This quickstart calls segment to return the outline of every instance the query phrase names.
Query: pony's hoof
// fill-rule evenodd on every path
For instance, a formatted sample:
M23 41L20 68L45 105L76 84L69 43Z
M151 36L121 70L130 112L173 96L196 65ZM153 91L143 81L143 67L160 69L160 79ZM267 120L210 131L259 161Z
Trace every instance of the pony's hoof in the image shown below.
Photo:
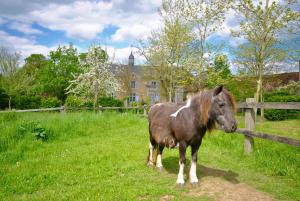
M182 188L184 187L184 183L177 183L177 187Z
M198 182L191 182L191 184L193 187L197 187L198 186Z
M150 161L146 164L149 166L153 166L154 165L152 161L151 163Z
M163 166L160 166L156 168L160 171L163 171L164 170Z

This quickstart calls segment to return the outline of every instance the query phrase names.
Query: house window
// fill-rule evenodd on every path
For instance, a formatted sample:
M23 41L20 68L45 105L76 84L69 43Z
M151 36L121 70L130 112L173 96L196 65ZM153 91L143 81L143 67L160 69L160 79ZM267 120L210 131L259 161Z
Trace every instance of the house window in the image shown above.
M136 102L136 93L131 93L129 97L129 102Z
M131 88L134 88L132 89L136 88L136 82L135 81L131 81L131 85L130 83Z
M150 102L153 103L159 102L160 99L159 94L155 93L151 93L149 94Z
M151 84L152 87L155 88L156 88L156 81L152 81Z

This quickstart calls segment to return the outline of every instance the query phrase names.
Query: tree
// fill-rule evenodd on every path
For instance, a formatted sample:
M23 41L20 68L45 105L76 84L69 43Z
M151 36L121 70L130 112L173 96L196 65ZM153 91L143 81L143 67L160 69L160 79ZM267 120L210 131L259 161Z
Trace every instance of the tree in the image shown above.
M205 86L209 88L213 88L217 86L224 85L226 86L228 82L232 79L232 75L230 70L229 67L228 60L226 55L225 55L220 54L216 55L213 66L207 69L205 82Z
M193 36L191 28L184 20L181 15L181 6L179 5L183 1L164 0L161 7L160 12L161 17L164 23L162 29L155 31L153 31L147 42L140 49L142 54L144 55L151 67L148 70L148 74L151 79L159 81L163 93L161 95L168 97L169 102L173 101L175 93L175 90L181 79L183 74L179 73L185 69L188 52L189 44L193 41Z
M222 29L222 25L225 19L225 14L231 6L232 0L181 0L184 1L182 11L183 11L183 15L196 31L196 39L193 44L194 50L191 59L190 65L193 66L194 75L192 85L195 86L195 90L197 91L203 87L204 83L204 77L205 71L209 68L209 64L215 53L222 49L222 45L218 44L209 43L208 38L215 34L218 30Z
M8 103L9 109L11 109L11 103L12 97L15 93L16 90L15 85L15 81L16 83L15 77L14 77L17 71L19 63L20 55L21 54L16 53L12 53L10 49L6 47L0 47L0 71L1 75L0 79L2 87L7 95L9 96Z
M214 62L214 69L218 72L219 72L221 78L225 79L231 76L231 72L229 68L228 59L226 55L219 54L217 55L216 56Z
M108 55L105 50L104 50L99 46L91 46L89 49L84 63L80 64L85 67L84 72L80 74L70 81L70 85L66 89L67 93L72 93L76 94L81 95L93 96L94 100L93 106L96 111L96 106L99 95L104 95L108 96L117 91L119 87L119 85L115 76L111 70L110 65L111 65L108 60Z
M22 94L31 95L39 95L39 90L41 83L39 75L40 71L44 68L47 63L47 60L45 56L41 54L32 54L26 58L25 59L25 63L22 68L19 69L16 73L15 77L16 77L18 81L18 85L21 86L18 92L20 96Z
M119 77L119 82L121 89L121 96L124 97L128 96L132 93L131 82L133 78L133 72L130 65L124 65L120 67L119 72L118 79Z
M240 22L240 30L238 31L232 32L234 36L243 38L248 41L244 44L240 45L236 53L236 63L238 63L244 72L257 76L257 88L255 97L259 101L263 101L263 92L262 88L263 84L263 74L272 66L270 62L275 62L284 58L285 54L284 49L280 47L280 37L279 35L282 30L288 27L290 23L294 22L299 19L299 14L291 10L291 5L296 2L292 0L280 2L266 0L260 1L256 4L249 0L240 0L236 8L236 9L243 19Z
M39 76L40 86L39 93L48 96L52 96L57 97L61 100L64 100L66 98L65 89L69 86L69 81L73 79L74 75L77 75L82 72L83 69L80 67L79 62L77 50L71 43L68 47L64 46L62 47L59 46L56 51L51 51L49 57L44 66L39 72Z

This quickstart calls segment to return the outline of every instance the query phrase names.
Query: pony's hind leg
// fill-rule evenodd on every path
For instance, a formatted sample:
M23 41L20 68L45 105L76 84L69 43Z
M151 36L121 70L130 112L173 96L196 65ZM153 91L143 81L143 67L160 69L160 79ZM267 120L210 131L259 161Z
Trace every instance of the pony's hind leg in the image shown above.
M147 163L149 166L153 166L155 161L154 160L154 145L152 145L151 141L149 144L149 152L148 156Z
M151 166L152 166L156 163L157 153L157 144L153 138L152 138L150 134L149 150L149 151L147 159L147 164Z

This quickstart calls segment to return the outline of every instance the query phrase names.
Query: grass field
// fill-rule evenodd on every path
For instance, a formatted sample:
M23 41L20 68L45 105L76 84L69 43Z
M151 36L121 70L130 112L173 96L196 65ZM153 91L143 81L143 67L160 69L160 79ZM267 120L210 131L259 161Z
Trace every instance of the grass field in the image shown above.
M163 156L164 172L145 166L148 144L147 119L131 114L119 114L111 113L95 114L91 112L82 112L65 114L51 113L0 114L0 200L166 200L170 199L175 200L215 200L208 195L200 195L190 196L189 192L194 189L188 184L183 188L178 188L175 184L178 167L178 150L165 150ZM232 183L244 183L266 193L279 200L300 200L300 149L295 147L259 139L255 139L255 151L247 157L243 153L243 136L235 134L225 134L219 131L206 135L199 152L198 171L200 182L208 177L217 177ZM300 120L278 122L266 122L257 124L259 130L271 133L277 133L296 138L300 137ZM37 140L33 131L35 127L43 128L48 136L47 141ZM242 127L242 118L238 117Z

